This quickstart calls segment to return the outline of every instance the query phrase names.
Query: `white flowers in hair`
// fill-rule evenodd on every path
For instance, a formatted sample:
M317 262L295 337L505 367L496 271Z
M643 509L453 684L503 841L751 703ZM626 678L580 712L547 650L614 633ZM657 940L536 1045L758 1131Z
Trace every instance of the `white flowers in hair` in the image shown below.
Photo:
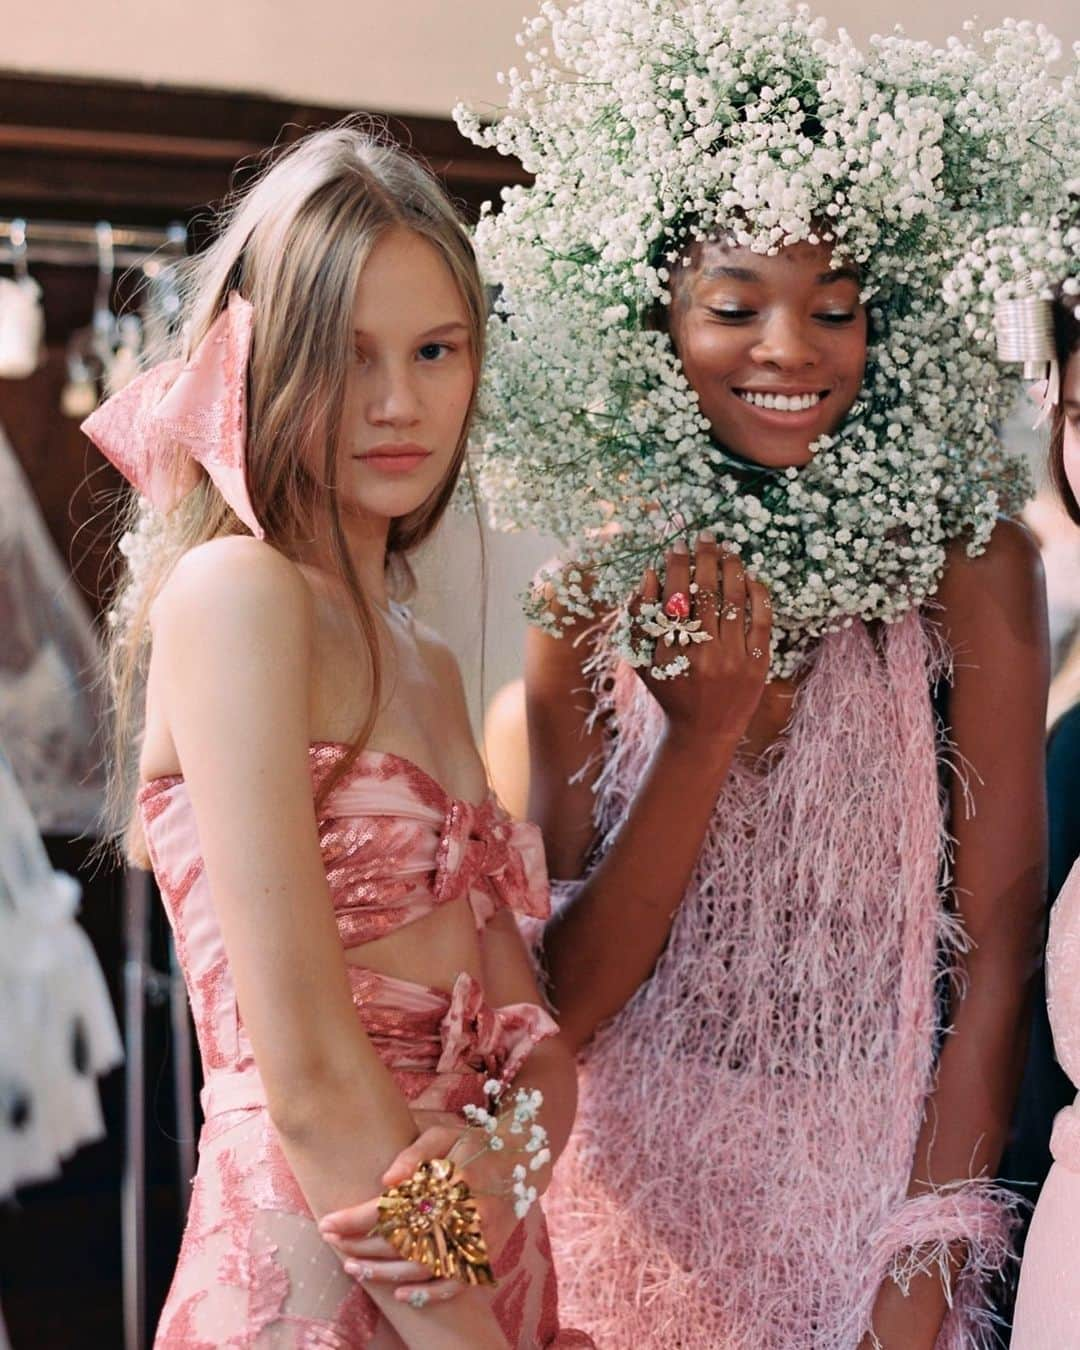
M106 621L111 628L125 631L132 625L144 599L145 587L153 574L155 561L163 541L170 535L171 527L167 516L155 510L146 498L139 498L137 516L131 528L120 537L117 547L127 566L126 580L106 614ZM148 631L143 634L143 641L149 641Z
M868 54L785 0L579 0L563 8L546 2L521 36L526 64L507 74L508 106L491 126L463 107L455 113L466 136L519 158L536 182L504 190L501 213L482 216L476 242L488 278L500 288L490 340L476 458L481 488L497 525L553 531L567 542L576 567L549 579L564 612L557 620L540 587L526 601L532 617L552 630L624 602L666 537L711 528L771 588L774 613L773 673L791 674L820 635L861 619L894 621L935 591L949 540L963 536L971 553L984 549L999 509L1014 509L1027 490L1023 471L1004 457L994 428L1014 399L1015 382L945 309L940 286L961 245L1019 201L1037 202L1051 172L1057 111L1073 93L1050 73L1058 46L1042 27L1009 21L979 42L954 40L942 51L897 35L873 40ZM860 268L874 328L864 389L840 430L819 441L806 469L739 471L715 442L666 335L646 323L668 302L670 270L694 239L724 237L763 253L800 241L827 241Z
M1050 216L1037 219L1030 211L1022 213L1013 224L996 226L973 240L967 251L945 280L943 291L946 301L962 313L964 324L976 342L991 344L994 339L994 316L996 307L1003 301L1031 298L1069 302L1080 319L1080 178L1066 183L1058 209Z

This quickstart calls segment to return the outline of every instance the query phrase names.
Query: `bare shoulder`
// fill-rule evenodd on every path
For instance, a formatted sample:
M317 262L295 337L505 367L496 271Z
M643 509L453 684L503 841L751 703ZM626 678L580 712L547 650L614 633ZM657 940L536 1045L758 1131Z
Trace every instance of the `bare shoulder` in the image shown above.
M259 648L292 643L310 635L313 607L310 591L296 565L271 546L248 536L230 536L209 541L188 551L175 566L155 600L151 612L151 625L155 640L176 634L212 643L219 636L257 642Z
M938 595L940 606L937 618L954 662L950 715L957 737L968 755L989 736L1005 733L1016 736L1030 735L1040 745L1049 670L1049 639L1042 565L1034 537L1022 526L1011 520L1000 520L984 553L974 558L968 556L962 542L954 546ZM1035 718L1029 728L1024 718Z
M954 541L948 551L946 565L936 597L948 630L975 635L983 628L996 626L998 616L1008 613L1015 628L1035 627L1041 623L1043 603L1043 570L1037 542L1025 526L1012 518L1000 518L986 548L975 557L970 557L964 540Z
M155 601L151 615L152 647L147 702L147 725L155 737L143 747L146 764L178 762L190 782L198 779L205 765L218 764L222 744L233 745L236 765L248 773L258 764L270 780L290 755L292 764L304 764L310 737L313 607L310 591L296 566L271 546L251 538L230 536L192 548L177 563Z

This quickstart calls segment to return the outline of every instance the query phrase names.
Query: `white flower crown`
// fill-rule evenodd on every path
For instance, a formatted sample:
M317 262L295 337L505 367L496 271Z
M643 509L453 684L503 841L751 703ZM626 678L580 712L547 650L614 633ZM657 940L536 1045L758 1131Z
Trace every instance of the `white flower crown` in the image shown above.
M868 54L783 0L579 0L564 9L546 2L522 35L526 67L508 72L508 108L489 126L464 107L455 114L466 136L519 158L536 182L503 191L502 211L481 217L476 241L488 278L500 288L484 385L476 468L496 524L552 531L567 541L576 566L553 579L568 621L622 604L666 536L712 528L771 589L775 616L773 673L793 673L820 635L860 619L893 621L934 593L950 540L963 536L971 553L984 549L999 509L1013 510L1028 490L1024 471L1002 454L996 428L1014 402L1018 383L946 309L941 281L969 241L1024 204L1040 208L1053 165L1076 118L1075 82L1051 75L1059 44L1041 27L1009 21L980 40L954 40L942 51L897 35L873 40ZM766 253L799 241L824 240L859 267L874 329L863 391L837 435L821 438L806 469L774 471L735 464L714 441L667 336L646 326L647 314L668 302L669 269L693 240L721 236ZM533 619L557 630L544 597L535 590L526 601Z

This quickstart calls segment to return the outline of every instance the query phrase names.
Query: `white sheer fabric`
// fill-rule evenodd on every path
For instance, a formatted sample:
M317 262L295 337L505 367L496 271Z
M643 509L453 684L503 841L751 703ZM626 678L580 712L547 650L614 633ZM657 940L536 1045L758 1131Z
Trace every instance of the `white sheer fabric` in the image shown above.
M74 918L81 892L75 880L52 869L29 808L4 757L0 753L0 1200L20 1185L49 1178L57 1172L60 1161L81 1144L102 1136L103 1125L95 1078L121 1062L122 1046L107 989L91 943Z
M51 539L30 488L4 432L0 429L0 652L0 741L41 832L75 834L93 830L98 822L104 796L103 739L107 715L101 682L101 651L89 613Z

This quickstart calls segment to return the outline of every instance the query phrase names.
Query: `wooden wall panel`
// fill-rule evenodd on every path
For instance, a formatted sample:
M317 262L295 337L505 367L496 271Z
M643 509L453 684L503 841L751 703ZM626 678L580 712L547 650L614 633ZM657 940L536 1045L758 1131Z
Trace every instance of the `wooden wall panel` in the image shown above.
M65 215L93 219L103 213L124 214L128 223L160 223L189 216L225 195L235 165L246 160L250 165L263 150L281 139L288 142L312 127L331 124L357 109L307 106L252 95L172 89L123 83L0 74L0 204L23 214ZM366 110L398 140L428 162L469 214L504 184L526 179L515 163L465 141L450 120L426 117L381 117L376 110Z
M299 105L258 96L0 72L0 216L94 221L105 217L115 224L165 226L177 220L189 226L196 245L204 241L210 207L247 178L267 146L296 139L308 128L333 124L353 109ZM31 269L44 288L49 362L37 374L24 381L0 380L0 418L30 478L55 539L96 612L101 610L103 568L113 527L107 499L118 477L59 410L67 338L91 319L95 278L93 267L38 266ZM431 166L469 219L507 183L526 180L516 163L465 142L451 121L426 117L377 117L394 137Z

